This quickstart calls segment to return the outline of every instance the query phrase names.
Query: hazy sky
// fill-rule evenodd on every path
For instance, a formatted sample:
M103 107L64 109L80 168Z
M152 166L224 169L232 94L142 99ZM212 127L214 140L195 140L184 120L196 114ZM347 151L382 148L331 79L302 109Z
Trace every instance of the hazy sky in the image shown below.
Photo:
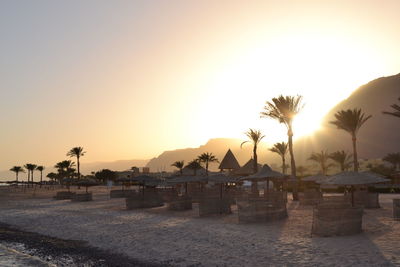
M283 128L275 122L258 118L264 102L279 94L300 94L305 97L306 107L297 127L297 136L308 133L318 128L319 119L336 103L346 97L358 86L374 78L400 73L400 1L298 1L192 1L188 0L176 1L98 1L0 1L0 112L1 116L0 149L0 171L27 162L50 165L64 159L68 149L74 146L84 146L87 151L84 161L150 158L165 150L197 146L214 137L244 137L243 133L250 127L264 130L267 142L285 140Z

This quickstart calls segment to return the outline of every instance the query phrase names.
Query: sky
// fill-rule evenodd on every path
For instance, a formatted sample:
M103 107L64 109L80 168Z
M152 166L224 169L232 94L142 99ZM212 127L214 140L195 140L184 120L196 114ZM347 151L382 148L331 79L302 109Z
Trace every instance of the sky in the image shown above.
M276 122L259 118L265 102L279 95L303 95L305 108L295 121L295 138L311 133L319 128L319 122L325 113L359 86L375 78L397 74L400 70L400 22L399 18L400 2L395 0L325 1L197 1L193 0L105 1L100 0L38 1L17 1L0 1L0 150L0 171L29 162L48 166L65 159L67 151L74 146L83 146L87 152L83 160L87 162L153 158L165 150L199 146L211 138L224 137L245 138L244 133L249 127L263 130L268 143L286 140L284 127Z

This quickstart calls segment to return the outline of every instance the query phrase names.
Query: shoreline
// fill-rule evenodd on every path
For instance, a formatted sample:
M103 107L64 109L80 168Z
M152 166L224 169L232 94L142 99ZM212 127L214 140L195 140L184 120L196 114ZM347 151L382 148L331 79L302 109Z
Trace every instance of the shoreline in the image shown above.
M131 258L119 253L114 253L91 246L86 241L61 239L48 236L33 232L20 230L18 227L0 222L0 244L10 250L14 250L18 253L28 255L39 259L50 266L65 266L106 267L110 266L121 267L135 266L152 267L157 267L161 264L146 262ZM165 263L162 266L167 266Z

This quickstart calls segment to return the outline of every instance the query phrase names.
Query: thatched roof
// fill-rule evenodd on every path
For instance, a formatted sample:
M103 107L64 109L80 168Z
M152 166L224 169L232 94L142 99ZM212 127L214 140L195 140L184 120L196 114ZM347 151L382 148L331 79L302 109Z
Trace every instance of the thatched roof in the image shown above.
M208 177L204 176L195 175L197 176L182 175L184 176L178 176L167 180L165 181L169 184L179 184L193 182L206 182Z
M130 181L137 182L142 185L155 186L157 185L162 181L158 179L148 175L139 175L141 176L133 177Z
M229 176L222 173L217 173L219 174L215 174L208 176L208 180L209 182L220 183L235 183L239 181L237 177Z
M241 175L242 176L254 174L254 159L251 158L247 163L240 168L236 170L234 170L233 174L237 175ZM261 164L256 164L258 165L258 169L259 171L262 167L262 165Z
M233 170L241 168L237 160L231 150L229 149L221 162L219 166L219 169L228 169Z
M309 182L313 182L317 183L317 182L326 180L330 177L325 175L319 174L315 175L302 178L301 180L304 181Z
M370 172L359 172L349 171L347 172L342 172L332 176L326 180L322 181L318 182L321 184L332 185L365 185L386 182L390 180L384 178L381 175Z
M279 172L272 170L269 165L265 164L257 173L249 176L246 176L239 179L242 180L258 180L274 178L282 178L286 177L285 175Z

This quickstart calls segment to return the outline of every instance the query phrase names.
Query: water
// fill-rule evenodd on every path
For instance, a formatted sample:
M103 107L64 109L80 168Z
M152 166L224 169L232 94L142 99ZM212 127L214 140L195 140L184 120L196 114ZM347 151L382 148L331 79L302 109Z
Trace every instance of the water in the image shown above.
M22 253L11 248L6 246L6 244L1 244L0 242L0 266L5 267L53 267L56 265L53 265L39 259L39 258Z

